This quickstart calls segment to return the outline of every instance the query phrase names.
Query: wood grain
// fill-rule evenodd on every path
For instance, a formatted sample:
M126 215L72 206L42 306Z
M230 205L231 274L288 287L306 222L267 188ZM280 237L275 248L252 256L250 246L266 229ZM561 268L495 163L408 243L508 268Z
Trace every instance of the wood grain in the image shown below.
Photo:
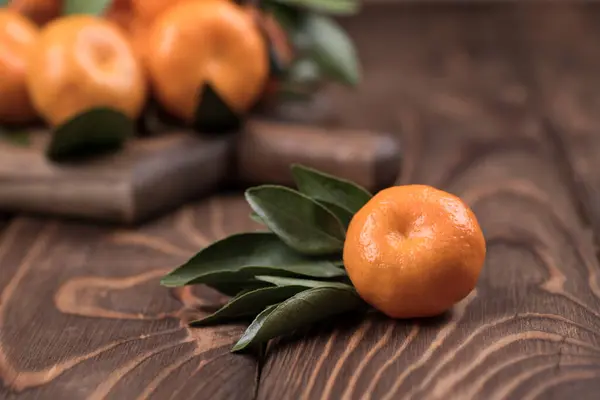
M350 32L363 32L357 40L368 61L365 82L357 102L345 101L341 113L354 116L356 125L362 124L356 111L369 102L384 121L400 130L406 151L400 183L427 183L460 195L475 209L489 244L486 264L476 290L450 313L437 319L393 322L375 315L364 321L328 321L308 331L271 344L261 376L258 398L339 399L472 399L597 398L600 382L600 271L590 234L579 214L571 185L559 152L538 111L520 45L523 19L519 8L411 11L389 7L367 10L360 19L347 21ZM393 51L385 48L393 36Z
M548 129L557 145L563 152L563 156L568 159L569 172L573 177L574 189L578 196L583 217L594 230L596 246L600 244L600 206L600 171L597 166L597 159L600 152L600 136L598 132L600 124L600 49L597 44L600 37L599 7L554 7L536 18L523 11L520 16L522 20L531 21L522 46L531 56L528 67L534 84L538 89L540 110Z
M258 372L256 358L234 355L228 352L243 330L243 326L229 325L203 329L189 329L185 321L207 313L205 307L222 303L224 299L211 291L169 290L158 285L159 277L188 258L199 249L212 241L239 230L253 230L256 226L248 217L248 210L240 197L223 196L190 206L136 230L114 230L80 224L21 217L13 221L4 232L0 243L0 398L39 399L181 399L185 398L250 399L254 397Z

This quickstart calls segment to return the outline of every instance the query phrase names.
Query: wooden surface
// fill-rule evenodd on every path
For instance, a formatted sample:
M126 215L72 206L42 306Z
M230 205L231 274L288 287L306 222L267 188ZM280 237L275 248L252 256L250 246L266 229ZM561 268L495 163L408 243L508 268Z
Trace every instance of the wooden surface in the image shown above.
M409 9L388 7L370 10L345 23L357 40L365 65L365 82L354 97L339 88L330 92L339 123L350 128L400 132L405 152L399 182L430 183L462 196L475 210L488 241L486 265L476 290L450 313L439 318L415 321L392 321L375 314L365 320L332 320L270 344L264 361L227 353L243 326L186 329L184 321L220 299L205 289L169 291L157 285L159 276L214 239L257 227L247 217L249 211L239 195L220 195L186 207L133 231L35 218L17 217L4 228L0 243L0 398L134 399L139 398L262 399L597 399L600 387L600 267L597 256L600 208L598 193L600 163L594 149L600 148L598 112L600 51L600 8L477 8Z
M268 183L294 186L294 181L289 167L290 163L300 163L340 177L347 178L373 192L394 184L398 176L401 164L402 153L397 135L376 131L327 128L305 124L291 124L282 122L264 121L249 121L237 142L236 151L236 159L238 179L243 184L252 185Z
M281 111L277 117L251 119L239 133L220 137L175 131L152 137L137 138L127 143L124 149L109 155L74 163L53 163L44 156L49 136L46 132L37 132L31 135L31 145L25 147L6 142L0 144L0 211L33 213L129 225L136 224L171 211L185 203L211 193L227 184L244 186L268 183L292 185L293 180L288 167L290 163L300 163L353 180L370 190L377 190L392 185L398 174L401 156L397 137L388 133L344 129L310 125L310 119L301 122L293 113ZM301 107L315 119L319 115L308 106L295 106L294 113ZM282 118L288 120L286 124L279 122Z
M61 164L52 163L45 156L45 149L49 136L44 132L31 134L31 146L21 147L5 142L0 143L0 210L4 212L22 212L72 217L123 224L136 223L170 210L189 200L211 192L222 183L228 172L233 145L230 139L203 138L188 132L174 132L168 135L141 139L129 142L124 149L116 153L81 163Z

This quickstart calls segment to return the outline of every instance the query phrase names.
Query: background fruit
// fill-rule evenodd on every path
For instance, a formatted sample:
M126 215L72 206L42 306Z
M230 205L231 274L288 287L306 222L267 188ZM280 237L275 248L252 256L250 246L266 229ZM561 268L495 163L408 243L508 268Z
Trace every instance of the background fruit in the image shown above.
M231 108L239 112L247 111L256 101L262 91L269 73L266 43L252 17L241 7L226 0L195 0L182 3L170 8L158 18L151 30L149 40L152 45L148 50L148 63L151 79L157 98L164 108L173 114L188 121L192 119L199 96L199 91L205 82L211 83L213 87Z
M393 318L425 317L441 314L470 293L476 285L486 254L484 237L474 214L458 197L434 188L422 185L409 185L389 188L378 193L354 216L348 229L344 250L344 264L352 282L363 299L385 314Z
M93 107L106 106L119 110L132 118L137 118L144 104L146 93L146 85L141 68L126 37L116 25L108 21L89 16L77 15L58 19L50 23L41 33L40 39L32 56L28 77L28 87L36 109L50 124L57 125L81 112Z
M26 85L26 78L29 55L39 36L38 29L33 23L15 11L0 8L0 122L17 123L26 122L35 118L35 113L30 100Z
M11 0L8 4L8 8L16 11L27 17L39 25L43 25L55 18L59 16L62 10L63 2L62 0Z

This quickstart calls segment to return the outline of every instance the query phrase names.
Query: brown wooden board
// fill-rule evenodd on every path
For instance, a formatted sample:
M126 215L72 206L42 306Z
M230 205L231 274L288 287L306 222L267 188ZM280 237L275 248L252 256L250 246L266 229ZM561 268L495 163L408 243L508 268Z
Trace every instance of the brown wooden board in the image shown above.
M393 322L376 315L364 321L330 321L290 338L271 343L261 375L258 399L534 399L598 398L600 385L600 270L590 234L579 216L564 164L531 100L529 83L524 78L515 9L410 12L388 8L368 11L362 17L347 22L351 32L365 33L357 39L369 62L364 92L385 94L385 101L363 96L355 103L388 102L387 108L375 107L383 118L397 118L406 151L401 181L432 184L462 196L475 210L488 240L488 257L476 291L447 315L437 319ZM344 112L359 117L347 110L359 106L348 101Z
M212 191L223 181L228 172L233 141L226 138L207 138L188 132L175 132L151 138L137 139L127 144L125 148L111 155L74 164L54 164L44 156L49 135L44 132L37 132L31 135L31 143L24 147L5 142L0 142L0 209L4 212L27 212L48 214L128 224L136 223L174 208L189 200Z
M401 153L396 136L388 133L310 125L308 121L289 123L268 119L252 118L240 132L221 136L201 135L190 132L173 132L153 137L138 138L127 144L125 148L110 155L69 164L50 162L44 154L49 136L44 131L31 134L32 144L26 147L0 141L0 211L39 213L127 224L137 223L158 216L202 195L212 193L224 183L238 183L243 186L270 183L289 185L294 184L289 168L290 163L300 163L353 180L370 190L375 190L393 184L399 170Z

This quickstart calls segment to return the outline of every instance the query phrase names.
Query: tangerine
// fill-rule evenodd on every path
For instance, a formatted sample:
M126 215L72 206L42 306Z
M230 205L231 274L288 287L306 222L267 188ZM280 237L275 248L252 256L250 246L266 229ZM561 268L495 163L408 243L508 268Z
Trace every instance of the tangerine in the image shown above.
M38 28L27 18L15 11L8 9L0 9L0 122L13 123L23 123L34 119L36 114L27 91L26 80L29 56L39 36Z
M132 118L136 118L144 106L147 90L143 72L124 33L114 23L95 17L83 15L74 15L56 19L43 29L32 57L27 79L29 91L38 112L52 125L58 125L86 110L97 107L110 107L120 111Z
M267 47L262 35L251 15L238 5L226 0L193 0L178 4L170 8L159 17L151 29L149 40L152 45L147 52L147 62L151 80L157 99L165 109L174 115L188 121L192 120L203 83L210 83L213 88L234 111L243 112L251 108L260 95L268 77L269 71Z
M469 294L475 287L483 265L486 253L485 239L475 216L471 209L458 197L427 185L407 185L388 188L378 193L362 208L355 214L349 226L343 252L344 264L350 279L361 297L375 308L392 318L409 318L434 316L443 313Z

